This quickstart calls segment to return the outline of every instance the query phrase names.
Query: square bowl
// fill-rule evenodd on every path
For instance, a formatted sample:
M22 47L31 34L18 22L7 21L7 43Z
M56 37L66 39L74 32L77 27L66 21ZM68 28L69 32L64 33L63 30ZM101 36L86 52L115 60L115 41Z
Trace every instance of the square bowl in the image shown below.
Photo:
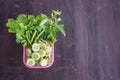
M51 65L52 67L52 65L54 62L54 44L51 45L52 50L51 51L50 59L49 63L45 66L36 65L32 66L27 65L26 60L27 60L26 49L27 48L23 47L23 62L26 67L31 69L34 68L49 68Z

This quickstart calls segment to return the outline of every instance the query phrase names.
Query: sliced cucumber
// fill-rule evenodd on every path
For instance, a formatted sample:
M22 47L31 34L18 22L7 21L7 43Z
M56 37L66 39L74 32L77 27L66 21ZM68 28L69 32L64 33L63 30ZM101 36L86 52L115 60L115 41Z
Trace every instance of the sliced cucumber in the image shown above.
M33 55L31 57L33 58L31 59L38 60L40 59L40 54L36 52L31 54Z
M31 56L32 51L30 50L32 49L27 48L26 51L27 56Z
M36 65L35 64L35 60L30 58L31 59L27 59L27 65L32 66Z
M46 54L46 52L42 49L41 48L39 52L40 56L40 57L44 57Z
M32 46L32 50L36 52L39 51L40 47L40 44L36 43L35 42Z
M41 59L40 64L42 66L46 66L48 63L49 62L45 59Z

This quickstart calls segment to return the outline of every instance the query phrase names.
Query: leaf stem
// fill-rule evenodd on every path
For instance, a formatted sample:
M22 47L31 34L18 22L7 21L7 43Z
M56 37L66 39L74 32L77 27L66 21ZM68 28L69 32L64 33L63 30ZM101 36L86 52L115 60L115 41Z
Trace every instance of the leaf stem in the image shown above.
M31 43L32 43L37 33L37 30L35 30L33 34L31 39Z
M34 42L36 42L42 34L42 32L43 34L45 30L44 30L35 38Z
M29 44L31 45L31 43L28 37L28 35L26 35L26 38Z

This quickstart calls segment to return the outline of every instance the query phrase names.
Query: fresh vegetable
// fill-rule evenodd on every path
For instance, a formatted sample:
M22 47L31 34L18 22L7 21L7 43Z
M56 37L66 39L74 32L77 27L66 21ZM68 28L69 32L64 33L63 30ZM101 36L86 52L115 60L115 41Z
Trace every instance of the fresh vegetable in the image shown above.
M40 47L40 44L36 43L35 42L32 46L32 50L36 52L39 51Z
M27 65L32 66L36 65L35 64L35 60L30 58L31 59L27 59Z
M30 61L27 61L27 64L31 66L34 62L35 61L35 65L46 66L50 62L50 58L51 58L51 52L52 52L52 50L50 45L49 42L46 41L43 41L43 40L42 41L39 41L39 43L35 43L32 46L31 50L30 48L25 49L28 51L26 53L31 55L27 55L28 60L30 59ZM33 61L33 60L35 60ZM39 46L39 47L38 47ZM34 48L33 48L34 47ZM32 53L31 52L32 52ZM32 59L32 60L31 60Z
M30 50L32 49L27 48L26 51L27 56L31 56L32 51Z
M63 27L65 26L62 24L60 24L61 18L59 16L62 14L60 13L62 12L53 10L51 14L51 17L49 17L46 15L41 13L41 14L36 16L32 15L21 14L19 15L18 16L16 19L10 18L12 19L8 19L8 23L7 21L6 25L8 28L8 32L13 33L17 34L16 35L16 39L17 43L21 43L23 46L27 47L31 47L33 43L35 43L39 41L40 39L48 41L50 43L55 43L57 41L56 36L56 32L60 31L65 37L66 35Z
M40 62L41 67L42 66L46 66L48 63L49 62L45 59L42 59Z
M44 66L48 65L49 61L50 63L51 57L51 53L52 51L51 44L53 44L57 41L56 37L56 33L59 31L60 32L65 36L66 36L64 29L64 25L60 23L61 19L60 17L61 13L62 12L58 11L52 10L51 17L49 17L46 15L42 13L41 14L36 16L32 15L21 14L15 19L12 18L7 20L9 21L6 23L7 29L8 27L8 32L13 33L15 33L16 37L16 41L17 43L21 43L25 48L26 46L26 57L27 55L26 60L27 58L26 62L29 66L40 65L40 66Z
M39 51L40 56L43 57L46 55L46 51L42 49Z
M40 54L35 52L35 53L32 54L32 58L35 60L39 60L40 58Z

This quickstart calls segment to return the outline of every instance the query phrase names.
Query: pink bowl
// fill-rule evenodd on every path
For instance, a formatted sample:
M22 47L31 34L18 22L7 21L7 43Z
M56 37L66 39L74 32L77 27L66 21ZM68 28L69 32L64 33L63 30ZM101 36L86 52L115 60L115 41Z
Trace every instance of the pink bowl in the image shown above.
M27 48L23 47L23 61L24 65L28 68L49 68L51 65L52 67L52 65L54 61L54 44L52 44L51 48L52 46L52 49L51 54L52 52L51 57L51 59L47 66L39 66L41 65L30 66L26 64L26 56L27 58L26 53L26 49Z

